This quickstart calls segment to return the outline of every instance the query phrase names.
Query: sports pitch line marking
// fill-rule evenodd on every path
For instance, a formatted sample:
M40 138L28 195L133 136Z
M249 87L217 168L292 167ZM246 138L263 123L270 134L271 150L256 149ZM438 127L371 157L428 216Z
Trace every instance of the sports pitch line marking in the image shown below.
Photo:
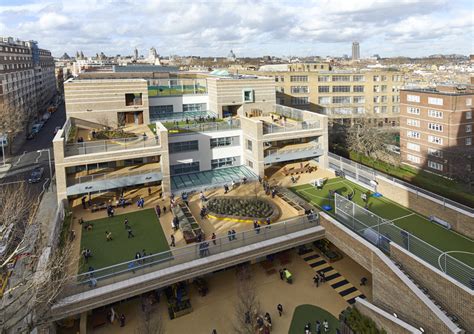
M438 260L438 265L441 271L445 273L446 273L446 267L443 271L441 264L441 257L444 255L449 255L450 253L454 253L467 254L474 255L474 253L472 252L462 251L458 251L452 250L454 251L449 251L443 252L439 255ZM453 257L455 260L465 265L470 268L471 268L469 265L462 261L458 259Z

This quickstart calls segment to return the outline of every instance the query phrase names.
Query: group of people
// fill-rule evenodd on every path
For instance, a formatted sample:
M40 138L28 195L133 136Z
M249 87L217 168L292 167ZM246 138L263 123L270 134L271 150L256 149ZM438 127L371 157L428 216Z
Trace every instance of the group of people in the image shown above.
M92 257L92 253L90 249L86 248L84 248L81 253L86 263L87 263L89 258Z
M144 198L142 197L140 197L137 202L137 206L140 208L144 208L145 202Z
M258 221L259 220L254 220L253 225L254 229L256 232L256 234L259 234L260 232L261 227Z
M287 283L292 284L293 281L291 272L286 268L284 268L279 270L280 279L283 280L285 280Z
M210 255L209 248L209 243L204 241L199 243L199 251L200 257L204 257Z
M313 281L317 288L318 286L319 288L319 284L322 283L326 282L326 280L325 273L323 271L319 271L318 274L317 272L313 278Z
M236 235L236 231L232 229L233 230L230 230L227 232L228 236L228 240L230 241L235 240L237 239Z
M316 321L314 331L315 334L321 334L323 329L325 334L326 333L329 332L329 323L325 318L322 323L318 320ZM305 334L311 334L311 323L307 323L304 328Z

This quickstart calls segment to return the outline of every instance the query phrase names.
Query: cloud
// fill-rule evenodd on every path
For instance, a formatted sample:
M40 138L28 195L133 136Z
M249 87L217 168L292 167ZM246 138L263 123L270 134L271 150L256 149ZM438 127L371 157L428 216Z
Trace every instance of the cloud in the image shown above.
M450 49L463 50L465 54L472 53L472 5L465 1L431 0L363 0L353 1L341 0L285 1L249 0L209 0L201 1L175 0L80 0L33 0L28 3L0 5L0 31L4 34L25 39L36 39L42 47L51 49L55 55L74 54L76 50L82 50L89 55L102 51L107 54L131 54L134 47L138 47L141 53L146 54L149 47L155 46L160 54L168 54L224 56L230 49L239 50L236 56L291 53L295 55L339 55L350 52L350 45L353 40L361 41L361 51L363 55L366 50L386 56L404 54L398 50L405 50L407 56L443 52L448 54Z

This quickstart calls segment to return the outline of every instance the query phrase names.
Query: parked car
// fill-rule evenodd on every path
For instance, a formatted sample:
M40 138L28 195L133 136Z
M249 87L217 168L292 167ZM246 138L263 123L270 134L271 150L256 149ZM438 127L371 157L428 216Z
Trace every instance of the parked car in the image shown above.
M30 178L28 179L28 183L35 183L40 182L41 179L43 175L44 169L43 167L38 167L34 168L30 175Z
M41 123L36 123L32 126L31 133L35 133L35 134L39 132L43 126L43 124Z
M54 133L55 135L61 128L62 127L58 126L56 128L55 126Z

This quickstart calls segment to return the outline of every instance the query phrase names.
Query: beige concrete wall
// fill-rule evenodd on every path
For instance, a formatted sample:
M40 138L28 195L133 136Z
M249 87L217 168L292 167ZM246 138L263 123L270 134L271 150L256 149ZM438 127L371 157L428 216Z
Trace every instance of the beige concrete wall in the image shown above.
M264 163L263 140L262 141L263 133L263 127L260 121L249 118L241 117L242 138L243 158L242 164L250 167L248 161L252 161L253 167L251 167L256 174L262 177L264 176ZM252 141L252 151L247 149L247 142L248 140Z
M392 258L403 266L403 269L419 283L427 289L429 294L435 298L447 311L459 318L461 323L464 328L474 328L474 292L470 290L437 269L422 261L409 253L404 249L396 244L390 243L390 253Z
M406 323L367 301L366 299L356 298L356 302L353 307L357 308L360 312L360 313L370 318L375 322L376 326L380 329L384 329L387 333L400 334L421 334L422 332L414 327Z
M417 286L396 267L392 261L377 248L360 237L326 214L321 212L321 225L326 229L326 238L345 253L372 273L372 283L373 303L389 312L395 312L403 319L415 327L422 327L428 333L452 333L457 328Z
M428 199L420 195L417 195L402 187L394 184L390 181L383 178L378 177L377 180L379 184L377 188L379 192L383 193L386 197L423 215L427 216L434 215L450 223L453 229L458 232L471 238L474 238L474 216L470 216L444 206Z
M124 112L143 111L143 118L144 124L149 124L149 118L148 88L147 81L143 79L101 79L81 80L75 79L64 82L66 113L67 116L83 119L89 121L96 122L113 127L118 126L118 112ZM142 93L142 105L127 106L125 102L125 93Z

